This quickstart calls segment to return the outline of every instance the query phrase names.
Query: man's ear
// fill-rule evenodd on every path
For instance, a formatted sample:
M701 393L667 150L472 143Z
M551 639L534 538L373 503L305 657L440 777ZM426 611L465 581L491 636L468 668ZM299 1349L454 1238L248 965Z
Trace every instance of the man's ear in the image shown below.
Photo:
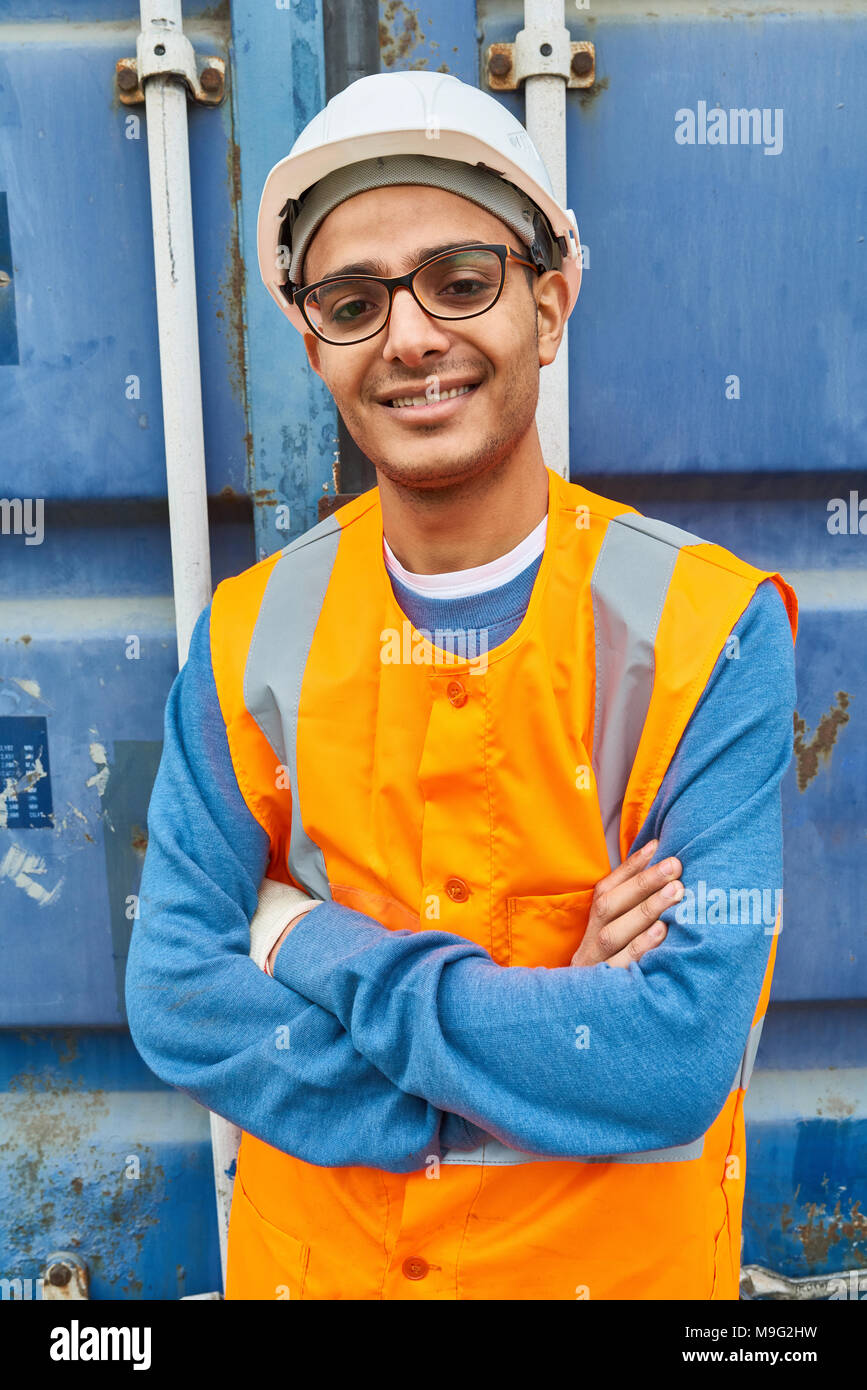
M568 318L569 288L564 275L559 270L549 270L537 279L535 289L537 312L539 367L550 364L556 356Z

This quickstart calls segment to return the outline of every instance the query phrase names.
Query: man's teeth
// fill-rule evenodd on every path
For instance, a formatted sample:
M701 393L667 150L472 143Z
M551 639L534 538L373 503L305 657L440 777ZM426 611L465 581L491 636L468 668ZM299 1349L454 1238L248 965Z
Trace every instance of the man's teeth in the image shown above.
M452 398L466 393L475 388L470 385L465 385L439 394L438 396L434 396L429 400L426 396L393 398L390 403L392 407L421 406Z

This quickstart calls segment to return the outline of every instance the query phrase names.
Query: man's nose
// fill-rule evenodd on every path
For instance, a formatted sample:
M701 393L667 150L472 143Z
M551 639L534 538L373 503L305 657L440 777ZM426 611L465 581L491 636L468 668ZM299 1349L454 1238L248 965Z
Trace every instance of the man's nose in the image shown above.
M450 341L439 321L427 314L413 296L407 287L401 286L394 293L383 356L388 360L398 358L409 365L417 364L431 351L441 352L448 349Z

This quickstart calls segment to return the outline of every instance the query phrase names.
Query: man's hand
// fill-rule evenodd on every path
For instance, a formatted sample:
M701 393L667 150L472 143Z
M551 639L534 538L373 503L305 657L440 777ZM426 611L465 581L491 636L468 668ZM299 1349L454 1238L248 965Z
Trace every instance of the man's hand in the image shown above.
M667 930L666 924L658 920L661 912L679 900L684 890L679 878L683 866L677 858L669 858L650 868L646 867L659 842L651 841L596 884L585 936L571 959L572 966L590 966L604 962L611 966L626 968L664 940Z

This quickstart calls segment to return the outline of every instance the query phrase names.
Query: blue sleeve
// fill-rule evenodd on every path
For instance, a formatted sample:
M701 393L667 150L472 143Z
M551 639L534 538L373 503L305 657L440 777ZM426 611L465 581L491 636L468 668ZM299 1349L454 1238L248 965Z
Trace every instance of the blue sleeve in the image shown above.
M399 1173L423 1168L429 1155L441 1156L449 1147L471 1149L484 1137L456 1115L445 1115L420 1096L405 1093L359 1053L337 1017L261 971L250 957L250 924L268 857L268 837L245 805L235 777L211 667L209 605L196 624L187 661L172 686L165 713L164 748L148 812L149 839L126 974L127 1013L133 1041L147 1064L161 1079L270 1144L308 1162L324 1166L365 1165Z
M334 1014L358 1049L400 1088L464 1116L510 1147L561 1158L641 1151L691 1143L708 1129L728 1096L750 1031L771 944L772 925L752 920L678 920L680 903L663 913L670 927L664 943L624 970L603 964L587 968L499 967L480 946L444 931L389 931L363 914L332 903L305 916L280 947L275 976ZM782 886L781 779L791 758L795 699L793 647L788 620L777 589L768 581L760 586L717 662L635 845L659 836L655 861L675 853L682 862L685 890L757 888L772 894Z

